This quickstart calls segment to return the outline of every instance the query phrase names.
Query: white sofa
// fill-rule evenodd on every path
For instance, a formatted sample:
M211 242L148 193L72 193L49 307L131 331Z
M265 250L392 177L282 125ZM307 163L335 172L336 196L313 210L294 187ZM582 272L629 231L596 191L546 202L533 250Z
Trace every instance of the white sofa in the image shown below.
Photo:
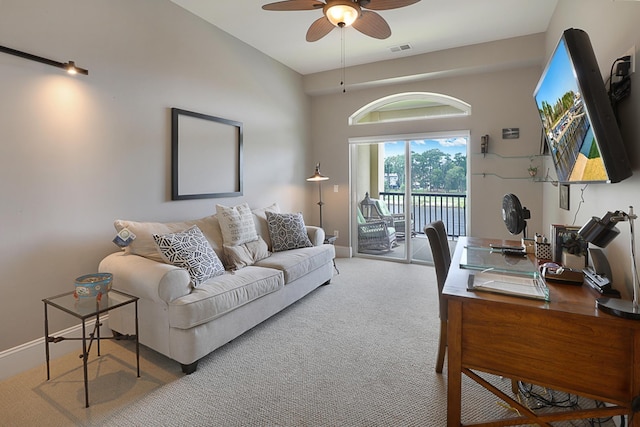
M265 212L278 212L277 204L267 208L251 211L256 231L269 250L268 257L245 263L230 260L218 217L214 215L196 220L173 223L149 223L117 220L115 224L117 231L125 228L136 235L136 239L122 251L108 255L100 262L99 271L113 273L113 288L139 297L139 342L180 363L185 374L195 372L200 359L293 303L321 285L329 283L333 275L334 246L324 243L324 231L319 227L307 226L306 230L312 246L273 252ZM152 234L176 233L194 226L198 227L219 258L224 261L227 271L194 287L192 278L187 270L169 263L160 255ZM109 312L109 327L117 334L130 335L135 333L134 309L130 306ZM251 248L236 246L250 256Z

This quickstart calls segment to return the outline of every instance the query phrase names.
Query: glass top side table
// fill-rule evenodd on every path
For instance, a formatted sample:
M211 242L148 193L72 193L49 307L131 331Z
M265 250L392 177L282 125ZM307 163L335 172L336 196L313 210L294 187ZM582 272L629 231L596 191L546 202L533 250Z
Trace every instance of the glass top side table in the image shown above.
M100 356L100 339L116 339L116 337L100 337L100 315L117 308L133 303L135 307L135 336L127 338L135 339L136 349L137 377L140 377L138 327L138 297L133 296L117 290L112 289L99 300L92 298L76 298L73 291L43 299L44 309L45 344L47 372L47 380L50 380L50 358L49 343L56 343L66 340L82 340L82 353L79 357L83 359L85 398L86 407L89 407L87 366L89 353L94 339L97 345L97 355ZM49 305L81 320L82 324L82 338L57 337L49 335L48 309ZM94 330L87 335L86 328L86 320L95 318ZM117 298L109 298L113 295Z

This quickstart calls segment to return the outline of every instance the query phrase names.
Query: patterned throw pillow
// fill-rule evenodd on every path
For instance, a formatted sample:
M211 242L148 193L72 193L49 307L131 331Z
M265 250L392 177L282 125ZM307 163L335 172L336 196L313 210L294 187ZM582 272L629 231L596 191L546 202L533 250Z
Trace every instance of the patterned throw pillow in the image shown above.
M258 239L258 237L252 213L247 203L243 203L233 207L229 207L221 205L216 205L217 216L222 232L224 244L233 246L242 244L253 241Z
M294 213L283 214L267 211L266 215L270 238L272 243L272 248L273 252L283 251L293 249L313 246L308 237L302 214L300 213Z
M224 267L209 243L197 226L193 226L183 232L160 235L154 234L153 238L163 257L170 264L186 269L190 276L193 287L197 287L210 278L215 277L224 273Z

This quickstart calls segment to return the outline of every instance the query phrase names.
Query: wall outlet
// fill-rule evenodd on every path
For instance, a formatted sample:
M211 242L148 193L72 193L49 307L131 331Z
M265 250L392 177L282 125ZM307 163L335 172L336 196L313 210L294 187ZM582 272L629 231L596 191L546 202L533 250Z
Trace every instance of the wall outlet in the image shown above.
M634 44L623 56L627 56L627 55L631 57L630 64L629 75L633 74L635 71L635 62L636 48Z
M334 230L333 233L333 234L337 239L339 236L339 230Z
M339 184L338 186L337 184L333 186L334 192L336 192L336 194L339 190Z

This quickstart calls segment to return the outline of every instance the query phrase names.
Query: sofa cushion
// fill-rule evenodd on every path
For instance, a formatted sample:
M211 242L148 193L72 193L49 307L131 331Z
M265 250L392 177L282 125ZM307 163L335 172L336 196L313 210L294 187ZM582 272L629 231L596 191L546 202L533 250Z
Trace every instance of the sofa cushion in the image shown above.
M224 268L221 262L198 227L195 225L183 232L174 233L170 233L162 235L154 234L153 237L165 261L173 265L186 269L188 272L193 286L197 287L202 283L211 278L220 275L224 273Z
M302 214L300 213L287 213L283 214L267 211L266 215L270 238L271 238L273 252L283 251L300 248L313 246L308 237Z
M169 304L169 326L181 329L187 329L208 322L256 299L282 288L284 284L283 272L277 270L252 266L248 266L236 272L228 272L207 281L187 295L177 299Z
M159 234L159 235L184 231L193 225L197 225L204 235L211 246L220 258L223 254L222 243L223 241L219 223L215 215L211 215L203 218L180 222L170 222L166 223L154 222L139 222L127 220L116 220L113 225L118 233L125 228L136 235L136 239L132 241L130 245L124 248L125 253L137 255L160 262L165 262L158 249L153 238L153 234Z
M275 252L269 257L255 263L256 266L271 268L282 270L284 273L285 284L288 284L316 269L332 262L335 257L335 249L333 245L324 244L317 246L295 249L283 252Z
M225 255L223 262L228 269L235 270L254 264L255 262L270 256L266 242L259 236L257 240L240 245L235 246L227 245L223 246Z
M252 213L247 203L243 203L239 205L231 207L220 205L216 205L217 217L219 221L223 237L223 244L232 246L238 245L257 240L258 237L255 226Z

